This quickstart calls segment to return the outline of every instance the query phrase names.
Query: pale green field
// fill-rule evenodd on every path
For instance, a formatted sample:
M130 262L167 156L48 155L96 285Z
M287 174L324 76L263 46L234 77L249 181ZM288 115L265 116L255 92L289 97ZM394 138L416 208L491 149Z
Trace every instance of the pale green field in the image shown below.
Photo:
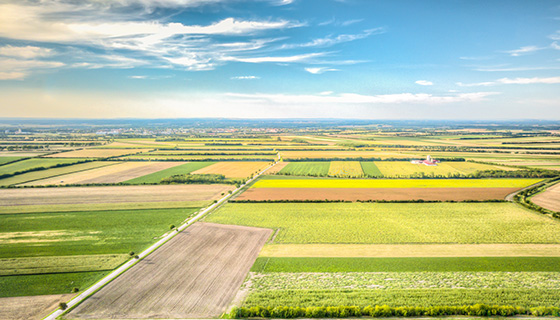
M474 173L478 171L487 170L511 170L510 168L469 162L446 162L440 163L436 166L428 166L421 164L415 164L405 161L376 161L375 164L381 172L383 176L390 177L407 177L422 174L429 176L436 176L445 177L451 175L466 175Z
M270 228L279 230L274 243L373 243L385 244L418 243L560 243L560 223L545 216L532 212L512 203L277 203L273 204L261 203L229 203L206 218L208 222Z
M364 175L360 162L356 161L331 161L328 174L329 176L352 177L359 177Z
M537 183L543 179L270 179L268 180L259 180L253 186L253 188L522 188Z

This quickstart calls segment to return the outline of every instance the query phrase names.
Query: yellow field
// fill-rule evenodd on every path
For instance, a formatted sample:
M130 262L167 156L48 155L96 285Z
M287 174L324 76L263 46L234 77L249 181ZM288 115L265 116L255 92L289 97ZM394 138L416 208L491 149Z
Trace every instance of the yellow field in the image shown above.
M332 161L330 164L328 175L338 177L359 177L363 176L362 168L360 162L356 161Z
M149 151L149 149L84 149L80 150L59 153L46 156L44 157L61 158L103 158L120 156L137 153Z
M414 164L407 161L376 161L375 164L383 175L386 177L407 177L422 174L429 176L431 175L438 176L446 176L454 174L468 175L477 171L486 170L510 170L510 168L469 162L446 162L440 163L436 166L428 166L421 164Z
M497 257L501 256L518 257L530 257L549 256L560 257L560 245L556 244L268 244L261 250L260 257L345 257L349 258L354 257Z
M63 175L31 182L23 185L57 185L78 184L101 183L116 183L125 181L149 174L179 165L184 164L184 162L142 162L124 162L109 166Z
M219 162L215 164L209 166L192 172L192 174L221 174L228 178L247 178L256 173L267 167L270 163L266 162L248 161L245 162L241 161L233 161L229 162Z

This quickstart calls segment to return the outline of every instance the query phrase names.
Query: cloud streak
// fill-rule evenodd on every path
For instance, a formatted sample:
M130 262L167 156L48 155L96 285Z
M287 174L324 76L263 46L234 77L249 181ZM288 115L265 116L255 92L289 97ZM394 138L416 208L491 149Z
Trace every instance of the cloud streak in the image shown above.
M490 86L509 84L556 84L560 83L560 77L550 77L546 78L538 77L531 78L502 78L494 81L474 83L467 84L460 82L457 83L458 86L465 87Z

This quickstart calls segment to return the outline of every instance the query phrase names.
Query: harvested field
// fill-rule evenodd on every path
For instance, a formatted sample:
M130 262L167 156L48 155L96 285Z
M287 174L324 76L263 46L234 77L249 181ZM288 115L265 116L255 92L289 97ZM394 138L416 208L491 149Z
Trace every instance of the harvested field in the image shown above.
M408 158L411 156L405 154L394 152L368 151L281 151L280 153L284 159L288 160L293 159L303 159L307 158L312 159L322 158L331 159L362 158L378 158L382 159L389 158Z
M69 301L75 294L66 294L64 295L51 295L31 296L0 298L0 320L22 320L41 319L58 307L59 302Z
M361 166L360 162L356 161L334 161L330 163L329 172L328 171L329 176L346 177L359 177L363 176L362 166Z
M72 318L87 319L109 318L132 319L161 318L212 318L220 316L225 311L242 283L255 260L260 249L272 232L272 230L234 226L228 226L203 223L195 223L163 246L81 304L68 315Z
M85 149L66 152L59 153L46 156L44 158L102 158L122 156L126 155L139 153L149 151L149 149L95 149Z
M104 161L93 161L91 162L81 163L68 166L53 168L46 170L35 171L17 175L7 178L0 180L0 185L5 186L12 185L16 185L28 182L45 179L47 178L64 175L71 173L89 170L91 169L103 167L116 164L118 162Z
M104 183L117 183L129 180L170 168L183 164L182 162L125 162L106 167L78 172L46 179L35 181L25 184L26 185L58 185L81 184Z
M277 163L274 167L271 168L265 173L270 174L274 174L279 172L285 168L289 163L289 162L282 161L282 162Z
M376 161L375 163L381 172L383 176L390 177L406 177L419 175L434 176L441 176L446 177L450 175L466 175L474 173L477 171L488 170L511 170L511 168L468 162L444 162L440 163L436 166L428 166L421 164L415 164L404 161Z
M192 172L192 174L221 174L228 178L248 178L253 174L262 170L270 164L267 162L257 162L259 161L251 162L236 161L234 162L219 162L215 164L208 166Z
M272 200L296 200L300 201L307 200L343 200L350 201L385 200L389 201L404 200L416 200L420 199L428 201L441 201L490 200L499 200L503 199L508 195L520 189L521 188L250 188L236 198L238 200L251 200L255 201Z
M115 186L103 187L47 188L5 189L0 194L0 206L46 205L65 204L113 203L144 202L181 201L196 201L220 199L221 193L228 192L236 187L229 185L156 185L154 186Z
M545 191L531 198L530 201L544 208L554 211L560 212L560 183L559 183L549 188Z
M187 174L205 167L213 164L216 162L192 162L181 164L179 161L179 165L171 167L171 168L159 171L133 179L125 181L128 184L156 183L159 183L163 179L174 175Z
M541 179L261 179L254 184L252 188L523 188L543 180Z
M348 258L361 257L381 258L400 257L560 257L560 245L556 244L416 244L412 245L406 244L387 244L383 245L377 244L266 244L262 250L259 256L264 257L315 257L319 258L328 257Z

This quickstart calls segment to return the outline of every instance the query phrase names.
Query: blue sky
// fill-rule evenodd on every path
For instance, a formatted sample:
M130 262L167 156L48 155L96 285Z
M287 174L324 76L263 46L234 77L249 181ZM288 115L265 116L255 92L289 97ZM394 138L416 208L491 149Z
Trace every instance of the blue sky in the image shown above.
M131 117L342 118L391 119L560 119L560 1L387 0L0 0L0 117L71 117L100 118Z

